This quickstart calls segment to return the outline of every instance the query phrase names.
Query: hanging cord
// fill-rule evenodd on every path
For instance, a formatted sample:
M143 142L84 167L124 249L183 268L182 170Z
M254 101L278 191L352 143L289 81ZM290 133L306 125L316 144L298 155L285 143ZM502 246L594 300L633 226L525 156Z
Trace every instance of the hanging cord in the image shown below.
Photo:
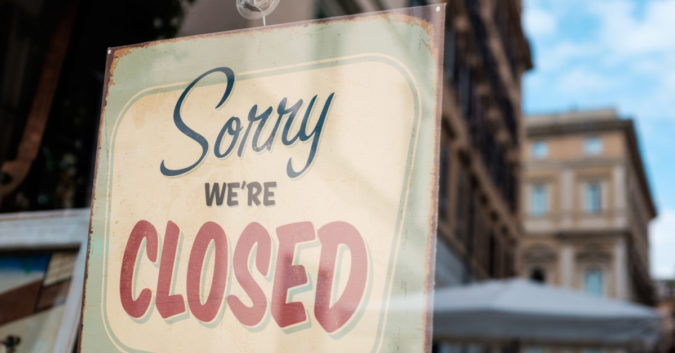
M262 19L263 26L266 26L266 16L273 12L276 7L278 6L279 0L236 0L236 4L239 14L243 17L247 19L252 20Z

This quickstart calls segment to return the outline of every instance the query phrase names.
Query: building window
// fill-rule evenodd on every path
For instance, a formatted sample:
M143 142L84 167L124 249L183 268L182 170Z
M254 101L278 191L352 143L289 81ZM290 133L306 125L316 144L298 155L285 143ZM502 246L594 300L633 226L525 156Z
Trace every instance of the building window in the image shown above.
M599 182L587 182L585 189L585 208L586 212L592 214L599 214L602 208L602 203L601 186Z
M531 153L533 157L539 159L544 158L548 156L548 146L547 142L541 141L537 141L532 144L531 149Z
M445 26L445 33L444 60L444 73L446 78L449 82L453 82L455 79L454 75L456 74L455 69L455 62L457 53L456 50L456 34L452 26Z
M488 247L488 273L491 278L495 278L497 274L497 265L498 255L499 249L497 249L497 241L494 233L490 232Z
M603 147L602 140L598 137L590 137L585 140L584 146L584 150L586 155L598 155L602 153Z
M448 148L442 145L441 147L440 160L439 183L439 219L443 221L447 220L448 206L448 187L449 165L449 153Z
M546 283L546 275L545 271L541 268L540 267L536 267L534 268L533 268L530 274L530 279L533 281L541 283Z
M546 186L543 184L537 184L532 187L531 193L530 206L530 213L533 215L545 215L548 211L548 198Z
M602 270L595 268L586 271L584 278L584 291L589 294L596 296L604 296L604 281L603 274Z
M457 240L463 240L465 236L466 226L466 217L468 205L467 190L467 184L465 175L463 170L458 170L457 179L456 189L455 214L455 232Z

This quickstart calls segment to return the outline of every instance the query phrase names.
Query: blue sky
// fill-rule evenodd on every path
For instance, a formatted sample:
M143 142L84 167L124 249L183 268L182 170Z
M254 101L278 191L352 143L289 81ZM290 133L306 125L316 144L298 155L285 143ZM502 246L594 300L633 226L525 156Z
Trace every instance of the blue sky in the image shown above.
M675 184L675 140L675 0L653 0L649 1L613 0L594 1L580 0L524 0L524 24L533 52L535 68L524 77L524 109L527 114L556 112L574 109L615 108L621 116L634 118L643 156L659 215L650 227L651 253L651 272L656 277L675 277Z

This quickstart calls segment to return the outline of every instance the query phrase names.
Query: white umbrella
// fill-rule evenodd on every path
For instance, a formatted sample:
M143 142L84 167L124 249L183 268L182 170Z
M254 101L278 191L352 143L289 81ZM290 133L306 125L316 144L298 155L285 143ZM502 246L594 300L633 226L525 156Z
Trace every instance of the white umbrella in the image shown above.
M580 346L613 346L637 349L646 349L652 346L659 340L661 317L654 309L633 303L591 296L586 294L518 279L500 281L490 281L465 286L444 288L434 291L434 335L435 339L482 342L500 342L515 341L523 343Z

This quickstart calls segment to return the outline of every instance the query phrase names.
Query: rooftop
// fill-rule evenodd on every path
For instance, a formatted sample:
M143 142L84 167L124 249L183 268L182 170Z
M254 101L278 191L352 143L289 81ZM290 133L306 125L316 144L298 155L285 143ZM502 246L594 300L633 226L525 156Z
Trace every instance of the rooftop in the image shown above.
M525 120L528 127L548 125L553 125L574 124L582 122L586 123L591 122L595 122L614 121L621 120L618 115L615 109L611 108L607 109L585 110L581 111L569 111L557 113L547 114L528 115Z

